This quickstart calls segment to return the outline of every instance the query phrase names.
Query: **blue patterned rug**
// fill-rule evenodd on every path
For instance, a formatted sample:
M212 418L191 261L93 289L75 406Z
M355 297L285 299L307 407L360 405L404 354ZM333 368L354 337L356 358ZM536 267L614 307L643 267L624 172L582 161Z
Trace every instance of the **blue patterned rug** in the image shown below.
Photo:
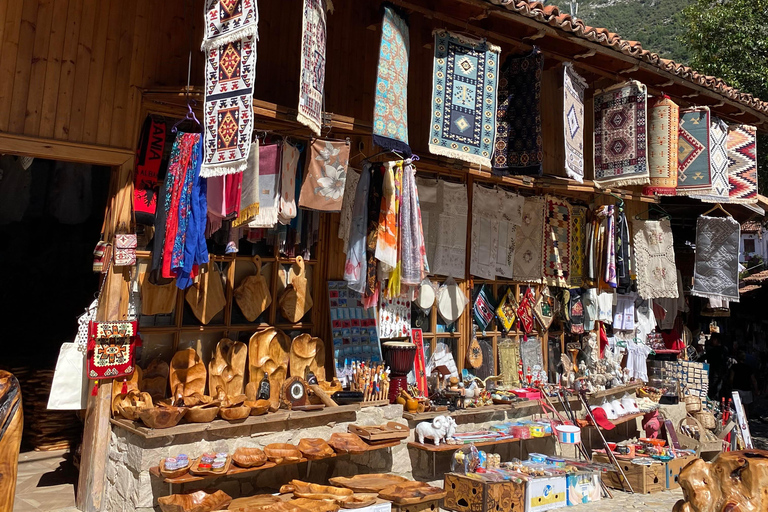
M490 167L494 144L499 48L485 41L477 40L442 30L434 31L435 43L433 82L433 121L430 131L429 149L432 153Z

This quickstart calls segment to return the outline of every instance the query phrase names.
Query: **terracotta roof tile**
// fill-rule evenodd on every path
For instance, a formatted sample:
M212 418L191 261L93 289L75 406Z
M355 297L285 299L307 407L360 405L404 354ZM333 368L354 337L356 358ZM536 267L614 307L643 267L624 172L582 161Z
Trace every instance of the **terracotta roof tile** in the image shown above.
M742 279L742 283L761 283L768 280L768 269L760 272L750 275Z
M741 233L760 233L762 229L762 225L758 222L752 221L746 221L741 226Z
M661 57L657 54L644 49L639 42L623 40L620 36L604 28L598 28L585 25L583 21L561 12L557 6L553 5L544 6L541 2L531 2L516 0L485 0L492 4L504 7L508 10L524 16L574 34L589 41L594 42L613 49L629 56L637 58L690 82L707 88L764 114L768 116L768 103L730 86L723 80L719 78L702 74L685 65Z

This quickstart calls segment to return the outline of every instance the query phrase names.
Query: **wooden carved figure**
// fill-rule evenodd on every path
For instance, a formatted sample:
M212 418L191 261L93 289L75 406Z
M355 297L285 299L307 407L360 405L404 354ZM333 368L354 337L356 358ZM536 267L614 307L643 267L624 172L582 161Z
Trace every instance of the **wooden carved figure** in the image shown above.
M209 395L217 396L222 389L226 396L233 397L244 393L246 360L247 356L247 346L243 343L224 338L218 342L209 365Z
M246 388L246 394L250 400L255 400L259 396L258 389L265 374L268 378L270 385L270 395L269 399L272 410L278 410L280 403L280 393L283 382L287 376L289 361L290 338L282 331L271 327L253 334L249 342L248 358L249 362L249 382Z
M12 512L14 505L14 500L18 467L18 460L22 434L23 422L22 400L20 387L18 381L14 375L8 372L0 370L0 512Z
M169 380L172 396L174 403L182 402L187 397L191 397L196 394L199 396L204 396L207 374L205 366L197 352L192 347L178 352L172 358L170 366Z

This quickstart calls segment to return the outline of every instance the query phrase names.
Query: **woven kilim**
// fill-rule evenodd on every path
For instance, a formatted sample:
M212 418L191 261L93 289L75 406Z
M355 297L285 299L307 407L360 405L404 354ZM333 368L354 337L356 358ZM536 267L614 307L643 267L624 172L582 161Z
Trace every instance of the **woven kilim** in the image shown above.
M205 178L245 171L250 148L253 125L252 100L256 60L256 45L258 22L258 12L255 0L207 0L205 6L205 37L201 47L206 53L204 123L204 155L200 176Z
M571 63L566 62L563 66L563 117L565 148L565 170L567 175L579 183L583 183L584 169L584 92L587 87L587 83L573 68Z
M729 159L727 153L728 125L723 120L711 115L710 130L710 166L712 182L712 190L710 194L696 195L691 196L706 202L729 202L729 184L728 171Z
M433 115L429 141L429 148L431 153L483 165L490 166L494 144L497 86L497 71L500 48L483 41L469 38L443 30L434 31L435 42L432 103Z
M756 146L756 127L747 125L730 126L727 141L727 153L729 162L728 175L730 187L729 202L744 203L756 203L758 186L757 173Z
M649 115L648 156L649 166L650 184L643 189L643 193L649 195L672 196L676 194L678 162L679 107L669 98L665 96L654 99L649 108Z
M534 46L532 51L525 56L509 55L502 67L499 83L499 104L496 113L496 137L493 161L493 169L497 174L542 175L543 148L540 105L541 85L544 57L539 48Z
M644 221L634 220L633 224L634 232L634 247L636 266L636 279L638 292L643 299L658 298L677 298L678 294L676 269L672 230L669 220L654 221L650 220Z
M636 81L628 81L595 94L594 101L595 131L594 135L595 167L595 185L600 188L649 183L649 173L647 157L647 105L646 86Z
M541 282L543 273L542 265L543 259L542 255L543 247L544 217L544 197L527 197L524 201L521 224L516 228L516 243L514 253L513 275L515 280L523 282Z
M710 112L708 107L697 107L680 111L678 146L678 168L677 195L689 195L693 193L709 193L712 189L712 185L710 165Z
M318 137L321 131L326 57L327 28L326 23L326 0L303 0L303 7L299 94L297 121L310 128Z
M740 227L738 222L731 217L722 218L718 217L700 216L697 221L695 262L694 269L694 281L691 294L695 296L718 299L724 299L734 302L739 302L738 279L738 260L740 240Z
M587 208L580 206L572 206L571 225L570 264L569 286L576 287L581 287L584 273L584 265L586 250L586 236Z
M410 48L408 23L390 6L385 6L382 24L382 35L380 44L374 108L373 143L383 148L410 153L408 142L407 101L408 73Z
M567 201L551 196L546 196L544 223L543 273L544 281L548 286L564 287L568 286L570 274L571 215L571 206Z

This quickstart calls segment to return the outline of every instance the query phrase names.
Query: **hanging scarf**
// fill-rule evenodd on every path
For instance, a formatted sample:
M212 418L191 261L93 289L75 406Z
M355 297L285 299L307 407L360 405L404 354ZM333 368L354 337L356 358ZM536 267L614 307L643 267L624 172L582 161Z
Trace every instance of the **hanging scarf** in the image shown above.
M193 176L189 205L189 216L187 225L183 257L179 264L172 269L176 275L176 284L179 289L185 289L192 285L194 279L197 274L199 266L208 262L209 258L205 234L207 213L206 196L207 180L200 175L203 145L198 143L195 149L197 154L194 172L190 171Z
M157 198L158 177L164 153L166 138L166 126L165 122L152 116L147 116L142 127L136 161L134 184L134 212L139 223L153 223L157 205Z
M379 215L381 210L385 169L384 164L375 164L372 169L371 183L368 195L367 210L366 253L366 276L365 297L372 297L378 290L378 261L375 255L378 239Z
M385 162L384 167L381 208L379 212L378 231L376 237L375 257L381 262L381 269L384 279L388 277L397 265L397 239L398 239L396 194L395 177L395 168L402 170L402 161L398 162Z
M251 228L273 228L276 224L278 219L280 164L281 148L281 144L271 144L259 147L259 163L258 167L259 177L258 188L259 186L259 213L247 224Z
M630 290L632 273L631 264L632 259L628 224L625 213L622 207L618 207L618 216L615 228L616 271L617 277L617 289L618 293L626 293Z
M397 248L396 265L390 276L387 291L389 297L397 297L401 295L402 261L402 254L403 220L401 215L403 204L403 183L404 169L403 162L398 162L394 169L395 185L395 205L397 230L396 243Z
M428 272L428 267L419 200L415 177L415 173L410 159L407 159L403 171L403 200L401 206L401 245L402 283L411 286L416 286L421 282Z
M251 146L246 167L242 174L242 180L240 200L240 210L237 217L232 223L232 227L239 227L252 221L259 214L259 144L257 139Z
M297 209L295 200L296 194L296 175L300 153L299 149L284 140L282 147L280 179L281 183L280 188L278 218L279 223L285 225L290 224L292 219L297 216Z
M165 184L165 210L166 220L162 262L162 277L167 278L175 277L171 270L173 266L172 261L175 252L178 258L184 246L181 240L177 240L177 234L181 231L179 213L181 211L180 206L187 181L187 176L195 145L200 141L200 134L185 133L179 132L174 142L169 161ZM186 199L187 207L189 200L188 196L191 192L192 178L189 179L189 191Z
M615 234L614 205L605 205L600 208L598 214L603 220L605 224L605 232L601 234L605 242L604 247L605 262L603 278L605 282L612 288L617 288L616 265Z
M237 214L240 210L241 189L242 183L243 173L230 174L208 178L207 191L208 229L206 233L208 237L221 228L223 220L231 217Z
M371 184L371 165L366 163L363 167L355 192L355 196L352 208L352 218L349 230L349 244L347 244L347 261L344 267L344 279L351 289L361 294L365 291L366 261L365 257L366 233L368 226L368 194Z
M588 286L593 287L597 286L598 275L597 266L599 263L597 247L597 238L599 230L599 219L597 215L593 213L591 218L587 225L586 242L586 259L584 273L584 278Z

